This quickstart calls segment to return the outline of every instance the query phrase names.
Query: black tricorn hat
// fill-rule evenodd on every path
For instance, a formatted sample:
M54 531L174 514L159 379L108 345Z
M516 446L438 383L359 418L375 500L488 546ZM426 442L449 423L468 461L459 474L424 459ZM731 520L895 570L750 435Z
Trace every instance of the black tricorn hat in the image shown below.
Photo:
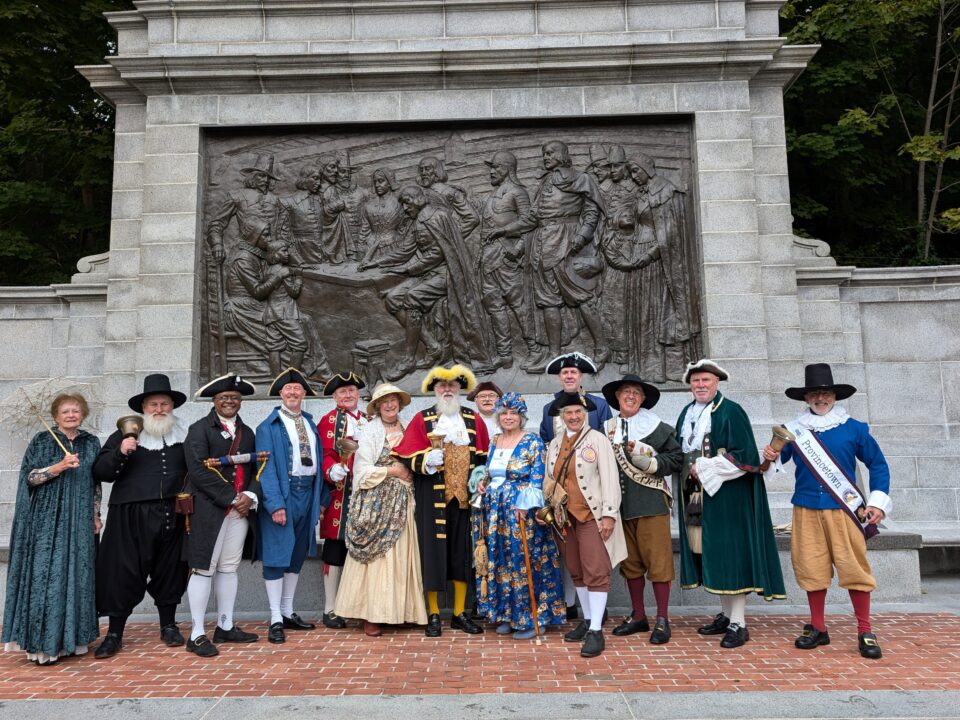
M355 386L359 389L365 388L365 384L357 374L352 371L347 371L336 374L328 380L324 386L323 390L324 396L331 396L333 392L342 387Z
M171 390L169 377L164 374L159 373L147 375L144 379L143 392L128 399L128 405L133 412L143 413L143 402L145 398L151 395L161 394L170 397L173 403L175 408L182 406L186 401L187 397L184 393L177 391Z
M575 368L586 374L594 374L599 371L591 358L579 352L572 352L557 356L546 365L546 372L549 374L558 375L563 368Z
M615 393L624 385L630 384L640 386L642 389L645 397L641 407L648 409L652 408L656 405L660 398L660 390L653 385L644 381L638 376L634 374L627 374L618 380L613 381L606 384L602 387L602 394L610 406L619 411L620 407Z
M253 384L243 379L239 375L233 374L228 374L214 379L204 386L197 390L195 397L212 398L221 393L226 392L237 392L243 396L247 396L255 394L256 388Z
M553 402L550 407L548 415L553 416L558 416L564 407L573 406L578 406L582 407L588 412L596 411L596 406L588 396L575 393L562 392Z
M804 400L807 393L818 390L829 390L835 392L837 400L843 400L852 396L857 390L854 386L846 384L838 384L834 383L832 372L830 365L825 363L809 364L805 368L805 383L803 387L793 387L785 389L785 395L789 398L800 401Z
M316 394L300 370L293 368L288 368L274 379L267 394L272 397L278 397L283 386L290 383L298 383L304 388L307 396L316 396Z

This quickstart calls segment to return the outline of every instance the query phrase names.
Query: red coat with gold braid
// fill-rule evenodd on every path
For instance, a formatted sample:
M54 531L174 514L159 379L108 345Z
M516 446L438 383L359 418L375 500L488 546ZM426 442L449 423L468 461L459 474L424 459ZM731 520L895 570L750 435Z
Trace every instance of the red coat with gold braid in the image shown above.
M324 512L321 521L320 535L322 539L343 540L352 481L353 456L346 464L350 472L344 481L335 484L329 477L329 471L335 465L341 463L341 457L335 449L336 440L345 437L356 440L353 436L348 434L348 412L358 424L363 422L364 417L360 411L351 412L338 407L324 415L318 424L318 429L323 453L322 466L323 478L332 492L332 497L329 505Z

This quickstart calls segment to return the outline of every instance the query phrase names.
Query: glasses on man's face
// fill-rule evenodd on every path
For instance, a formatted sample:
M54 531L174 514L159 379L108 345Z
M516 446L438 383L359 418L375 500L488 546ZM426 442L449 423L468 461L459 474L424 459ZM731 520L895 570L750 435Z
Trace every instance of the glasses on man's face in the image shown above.
M219 395L214 398L214 402L219 403L231 404L238 403L242 400L240 395Z
M619 394L626 396L643 397L643 392L638 390L626 388L621 390Z

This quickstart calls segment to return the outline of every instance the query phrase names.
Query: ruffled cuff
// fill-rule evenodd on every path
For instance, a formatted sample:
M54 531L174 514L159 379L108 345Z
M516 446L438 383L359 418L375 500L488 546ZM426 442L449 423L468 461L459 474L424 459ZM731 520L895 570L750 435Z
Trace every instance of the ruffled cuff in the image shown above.
M746 473L721 455L711 458L698 458L696 462L699 481L709 496L715 495L726 480L734 479Z
M872 490L867 500L867 506L875 507L883 511L885 516L889 516L892 509L892 500L888 494L882 491L876 490Z
M766 482L770 482L778 475L785 472L782 461L778 455L776 461L772 462L763 473L764 481Z
M252 503L251 510L256 510L259 504L259 500L255 493L251 491L243 491L242 495L245 495L251 499Z
M543 507L545 503L544 497L541 489L528 484L518 492L514 505L515 509L524 511L536 508Z

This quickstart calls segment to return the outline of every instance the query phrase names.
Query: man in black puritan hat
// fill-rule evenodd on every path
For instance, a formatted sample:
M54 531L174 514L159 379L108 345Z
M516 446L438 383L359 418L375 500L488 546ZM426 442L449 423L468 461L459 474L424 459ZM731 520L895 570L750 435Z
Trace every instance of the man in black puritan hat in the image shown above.
M588 425L595 430L603 433L605 422L613 416L604 397L583 392L581 386L583 376L596 374L599 370L591 358L579 352L571 352L554 357L546 366L546 373L559 376L562 389L554 394L554 400L544 406L539 433L545 444L549 444L557 434L565 430L558 413L554 412L556 402L567 394L581 394L589 400ZM561 568L568 619L577 618L576 590L567 568L564 564Z
M333 398L337 406L321 418L317 425L322 447L322 470L323 480L331 494L331 500L323 514L320 526L320 536L323 541L321 556L323 561L324 601L323 624L332 629L344 629L347 623L334 612L341 573L347 557L345 534L352 484L353 457L343 460L337 445L338 441L345 439L357 441L360 431L367 423L366 415L358 408L361 390L367 386L354 371L342 371L330 378L324 386L324 395Z
M294 610L294 596L305 557L317 555L315 528L322 509L329 505L329 494L321 476L322 447L312 415L302 409L305 397L317 395L299 369L289 368L274 379L268 393L272 397L279 397L281 402L256 429L256 450L271 452L261 477L258 517L258 553L263 565L263 574L271 616L268 637L270 643L285 643L285 630L312 630L316 625L303 620Z
M633 373L603 386L602 392L611 407L619 411L619 417L612 418L605 423L607 436L611 441L617 462L622 497L620 511L629 554L619 568L629 588L632 605L632 614L613 630L614 635L622 636L649 631L644 602L645 575L651 582L657 606L656 623L649 642L664 645L671 637L668 614L670 587L675 576L670 525L670 512L673 502L670 476L683 466L683 454L672 427L661 420L652 410L660 398L660 390Z
M836 568L839 585L848 590L858 623L858 645L861 656L877 660L883 655L870 623L870 592L877 587L867 557L866 539L877 533L876 526L891 510L889 467L867 424L853 419L837 401L845 400L857 392L853 385L835 383L830 365L820 363L806 366L804 387L789 387L784 394L807 405L795 419L784 426L795 436L779 453L769 444L762 449L763 458L774 463L768 468L767 475L782 471L784 462L793 459L795 466L795 491L791 501L793 506L791 557L798 584L807 593L811 619L795 642L798 649L812 649L830 643L824 616L826 594ZM864 499L856 483L857 459L869 469L870 495Z
M144 380L143 392L130 398L128 404L132 411L143 414L143 428L139 437L125 436L118 430L112 433L103 446L94 465L93 474L96 482L113 483L106 524L98 552L96 573L98 614L109 618L109 632L95 652L96 659L110 658L121 649L126 619L148 591L158 608L162 641L170 647L184 645L184 639L175 623L175 612L187 583L187 566L182 560L185 518L175 512L175 497L182 490L187 469L183 446L188 426L172 412L186 401L185 394L171 389L169 378L163 374L150 374Z
M258 503L256 474L254 429L245 425L239 415L242 397L255 394L256 388L236 374L227 374L212 381L197 391L196 397L212 399L213 407L208 415L190 425L185 443L185 450L188 469L188 488L194 499L194 511L191 517L191 529L186 539L186 556L190 571L187 593L192 619L192 629L186 645L187 650L203 657L218 655L215 644L224 642L249 643L257 641L257 635L243 631L233 623L233 613L238 587L237 573L251 520ZM204 619L212 586L215 586L218 620L212 644L205 634ZM207 467L204 460L239 455L251 455L251 461Z

